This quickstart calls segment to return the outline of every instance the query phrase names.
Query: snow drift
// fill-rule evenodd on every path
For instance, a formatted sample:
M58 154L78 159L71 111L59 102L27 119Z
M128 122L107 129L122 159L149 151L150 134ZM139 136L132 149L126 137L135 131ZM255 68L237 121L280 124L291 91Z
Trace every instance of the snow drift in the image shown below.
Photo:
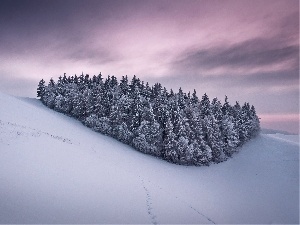
M245 144L237 155L223 163L207 167L188 167L175 165L139 152L111 138L92 131L77 121L47 108L35 99L20 99L0 94L0 223L179 223L290 223L299 223L299 140L297 136L263 134Z

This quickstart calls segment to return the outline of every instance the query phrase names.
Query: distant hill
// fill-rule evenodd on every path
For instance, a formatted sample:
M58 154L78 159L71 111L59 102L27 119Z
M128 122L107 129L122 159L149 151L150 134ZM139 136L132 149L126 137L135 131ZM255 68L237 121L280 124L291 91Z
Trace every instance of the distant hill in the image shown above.
M292 135L296 135L294 134L286 131L278 130L263 128L261 128L261 133L264 134L275 134L279 133L277 134Z

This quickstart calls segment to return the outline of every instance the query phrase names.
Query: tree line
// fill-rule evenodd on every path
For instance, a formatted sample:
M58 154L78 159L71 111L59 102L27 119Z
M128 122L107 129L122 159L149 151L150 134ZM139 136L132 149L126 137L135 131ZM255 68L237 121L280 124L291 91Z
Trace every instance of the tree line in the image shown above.
M223 104L216 98L210 100L206 93L199 100L195 90L186 94L180 89L176 94L171 88L170 92L158 82L153 87L134 76L130 82L127 76L123 76L119 82L115 76L109 76L104 80L101 74L90 77L82 74L78 76L60 76L56 82L51 78L47 86L42 78L38 85L37 95L45 106L80 120L83 124L98 132L112 137L144 153L156 156L173 163L187 165L208 165L212 162L217 163L225 160L238 150L240 146L257 134L260 129L259 119L256 114L255 108L248 103L241 105L237 101L234 106L229 104L227 95Z

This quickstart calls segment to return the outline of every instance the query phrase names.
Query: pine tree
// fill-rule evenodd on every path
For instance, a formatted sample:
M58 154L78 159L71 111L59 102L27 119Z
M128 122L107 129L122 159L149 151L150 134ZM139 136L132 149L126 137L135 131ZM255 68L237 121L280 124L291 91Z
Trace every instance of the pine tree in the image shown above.
M100 119L99 117L95 130L101 132L103 134L107 135L111 135L111 126L109 118L105 117L101 117Z
M89 115L86 119L85 117L84 123L86 126L91 128L96 131L100 131L98 130L99 124L99 119L97 115L93 114Z
M260 122L258 117L256 113L255 107L252 104L250 111L251 128L251 136L255 137L259 132L260 130Z
M78 93L77 95L76 93L73 99L73 108L71 112L72 116L73 116L81 121L83 121L86 117L86 102L83 94L82 93Z
M120 123L122 124L117 125L113 128L111 129L114 129L113 132L115 136L116 136L118 140L126 144L128 144L132 143L133 134L132 133L128 128L127 124L124 122Z
M250 112L250 108L249 103L245 103L242 107L238 118L239 136L239 140L241 144L242 144L249 140L251 135L250 128L251 130Z
M128 114L130 110L130 103L127 97L128 96L123 95L115 101L115 103L112 108L111 111L109 118L111 122L111 132L112 136L121 141L127 144L131 143L133 135L128 126L127 123L130 119Z
M194 89L193 95L184 93L180 87L178 94L171 89L170 93L158 82L152 87L135 76L128 85L128 78L123 76L119 84L116 76L108 76L104 83L101 73L97 76L90 78L88 74L84 75L68 77L64 75L59 77L57 83L51 78L47 87L43 79L38 83L37 95L46 106L76 118L89 127L96 131L113 137L132 146L139 151L157 156L174 163L189 165L208 165L212 162L220 162L231 156L241 145L256 135L260 128L259 120L254 107L247 102L241 107L237 101L233 107L229 103L226 95L223 106L216 97L211 102L205 93L200 102Z
M51 78L47 87L45 87L45 91L43 96L43 100L42 98L44 104L50 108L53 109L55 105L56 88L56 86L54 80Z
M129 127L130 131L134 133L141 124L142 120L141 118L143 109L141 96L140 95L139 89L136 87L133 95L133 99L130 111L130 115L129 115L131 119L129 122Z
M128 82L128 78L126 74L125 78L123 75L121 80L119 86L123 94L125 95L129 94L130 88Z
M177 144L176 137L173 130L173 125L170 118L168 118L164 132L165 132L165 136L163 142L163 158L169 161L174 162L178 162L179 157L177 152L176 149Z
M202 118L211 114L210 107L210 102L209 98L206 93L202 96L202 100L200 102L200 113Z
M195 106L199 104L199 99L196 94L196 90L194 88L194 91L192 95L191 102L193 106Z
M177 96L177 100L178 104L180 110L182 110L186 108L186 103L184 94L180 86L178 94L175 96Z
M211 106L211 112L213 116L214 114L214 118L215 118L218 125L220 126L222 121L223 114L222 111L222 106L220 102L217 98L214 98L211 103L210 108Z
M41 79L38 85L37 92L37 97L39 97L43 102L43 97L45 93L45 82L42 78L42 81Z
M233 117L228 114L225 114L222 121L222 134L224 146L223 149L224 153L228 156L230 156L235 152L237 147L239 143L239 138L238 131L235 126L234 119Z
M226 96L225 95L225 100L223 105L222 108L222 114L225 115L227 114L228 115L234 116L232 107L229 103L228 101L228 97Z
M133 141L135 147L136 146L140 146L138 147L144 146L142 147L145 148L140 150L146 153L154 155L159 156L162 154L162 132L160 128L160 126L155 119L152 108L151 104L147 106L149 107L145 107L141 117L142 121L140 126L139 127L136 131L136 136Z
M209 115L204 118L204 122L205 126L207 129L207 133L206 140L209 147L211 148L212 152L212 161L217 163L223 161L225 156L224 155L222 150L223 146L223 144L220 130L216 121L216 120L213 115Z
M177 153L179 156L178 163L183 164L188 164L188 163L191 158L193 154L193 150L189 149L189 141L187 137L185 136L179 136L177 143ZM191 152L188 151L190 150Z

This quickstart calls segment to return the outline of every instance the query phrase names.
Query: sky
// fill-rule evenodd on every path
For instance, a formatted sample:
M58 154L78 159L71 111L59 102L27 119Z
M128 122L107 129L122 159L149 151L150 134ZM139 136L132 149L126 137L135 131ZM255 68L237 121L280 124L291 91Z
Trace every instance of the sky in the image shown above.
M184 92L196 90L199 98L206 92L211 99L216 97L223 102L226 94L231 104L248 102L255 107L261 121L261 127L299 133L299 0L293 0L144 0L60 0L0 0L0 91L8 94L27 97L36 97L36 86L42 78L47 81L52 77L56 80L60 75L91 74L115 75L120 79L122 75L135 76L151 84L159 82L168 89L177 91L181 86Z

